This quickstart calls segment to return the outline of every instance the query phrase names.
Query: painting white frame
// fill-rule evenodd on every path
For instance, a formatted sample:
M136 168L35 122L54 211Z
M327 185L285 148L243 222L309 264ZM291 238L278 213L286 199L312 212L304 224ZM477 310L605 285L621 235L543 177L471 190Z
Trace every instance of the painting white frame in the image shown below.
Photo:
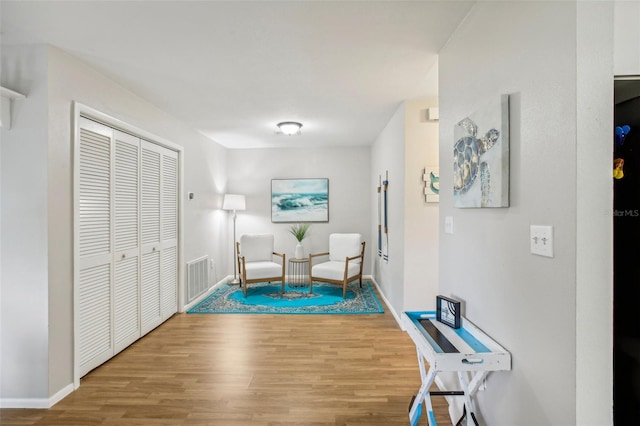
M273 223L325 222L329 221L329 178L300 178L298 179L272 179L271 184L271 215Z

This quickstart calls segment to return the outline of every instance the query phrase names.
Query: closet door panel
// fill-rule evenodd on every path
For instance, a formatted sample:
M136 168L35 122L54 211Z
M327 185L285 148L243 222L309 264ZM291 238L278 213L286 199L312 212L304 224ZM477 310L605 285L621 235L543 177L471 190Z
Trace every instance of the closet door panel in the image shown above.
M161 211L161 265L162 279L161 293L162 305L162 315L165 320L176 312L178 300L177 293L178 282L177 269L178 201L178 158L176 152L165 149L162 154L161 192L162 196Z
M160 251L153 250L142 254L141 271L141 303L142 325L142 334L144 335L162 322L160 298Z
M161 236L163 243L173 247L177 242L178 208L177 202L178 192L178 179L177 152L166 150L162 155L162 184L161 188L162 194L162 211L161 217L162 231Z
M177 312L178 295L177 292L177 247L173 246L162 251L162 267L161 265L162 281L161 293L162 303L161 312L163 320L168 318Z
M78 191L78 249L81 265L85 261L90 261L97 256L102 258L108 263L112 254L111 235L111 178L112 174L111 165L111 150L112 130L107 127L82 118L80 132Z
M140 317L140 306L139 259L140 247L139 243L140 201L139 184L140 140L134 136L115 130L115 229L114 314L115 352L119 352L141 336Z
M125 348L141 336L140 316L139 264L137 256L116 261L115 265L114 296L114 334L115 354Z
M115 237L116 251L139 250L139 216L140 212L139 205L139 139L127 134L116 131L115 136L115 210L116 228Z
M141 237L143 248L156 245L160 242L160 205L161 201L160 190L160 185L161 155L159 151L159 147L145 141L141 141L142 160L141 165Z
M110 358L113 354L111 318L111 267L108 263L86 268L80 271L79 300L80 304L79 315L79 359L80 374L83 375Z
M141 145L141 244L142 249L141 276L141 296L142 334L146 333L160 324L162 320L161 307L161 228L161 177L162 147L142 140Z
M113 131L108 127L81 117L79 124L79 137L76 197L76 204L77 286L77 301L79 305L76 310L78 329L77 353L79 368L82 376L113 355L112 298L112 264L113 254L112 231L113 222L112 207L113 196L111 188L111 181L113 173L111 148Z

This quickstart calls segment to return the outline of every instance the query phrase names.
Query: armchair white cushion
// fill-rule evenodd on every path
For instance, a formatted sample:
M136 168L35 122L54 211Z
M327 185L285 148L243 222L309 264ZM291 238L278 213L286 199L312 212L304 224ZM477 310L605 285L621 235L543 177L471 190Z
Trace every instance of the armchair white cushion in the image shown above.
M278 277L281 273L282 266L281 265L271 261L260 261L256 262L245 262L246 279L248 280L261 279L263 282L265 277Z
M359 256L361 253L362 246L361 235L359 234L341 234L335 233L329 235L329 257L330 261L345 262L345 258ZM361 259L359 257L352 260L356 263L361 263Z
M242 254L245 258L246 262L255 262L266 261L270 262L273 260L274 242L274 236L270 234L246 234L248 235L241 235L240 242L242 250Z
M358 279L362 288L362 272L364 259L365 243L361 241L361 235L356 233L342 234L335 234L329 235L329 253L309 254L310 276L310 292L312 292L314 281L331 283L343 286L343 298L346 297L346 292L348 283ZM313 265L313 257L328 256L329 260L324 262Z
M282 293L284 293L285 279L285 255L283 254L274 252L274 236L270 234L247 234L241 236L240 240L237 244L238 261L238 268L240 271L240 279L245 298L247 294L247 284L261 282L281 281ZM274 256L281 257L281 263L274 262Z
M318 264L313 267L313 276L319 278L323 278L341 282L344 280L345 268L346 265L344 261L329 261ZM350 262L347 268L347 276L353 276L359 274L360 265L357 263Z

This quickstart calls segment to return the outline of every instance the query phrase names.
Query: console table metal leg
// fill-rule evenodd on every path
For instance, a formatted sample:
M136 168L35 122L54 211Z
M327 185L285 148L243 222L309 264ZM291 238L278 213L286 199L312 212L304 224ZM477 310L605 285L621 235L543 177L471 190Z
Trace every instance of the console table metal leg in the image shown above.
M429 393L429 389L433 383L436 375L436 371L430 368L429 372L426 370L423 357L418 349L418 362L422 380L422 384L418 393L412 403L409 412L409 417L411 426L416 426L421 416L423 402L427 409L427 415L429 426L436 426L435 416L434 415Z
M465 405L467 413L466 420L466 426L478 426L478 424L475 415L475 409L473 401L473 394L475 390L472 391L469 386L469 382L466 371L459 371L458 376L460 384L464 392L465 401Z

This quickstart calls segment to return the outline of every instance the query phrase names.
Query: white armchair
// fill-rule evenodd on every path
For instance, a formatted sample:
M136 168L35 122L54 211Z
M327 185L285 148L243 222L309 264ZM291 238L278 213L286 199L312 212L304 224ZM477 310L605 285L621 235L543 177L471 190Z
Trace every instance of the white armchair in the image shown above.
M277 253L274 250L274 236L270 234L247 234L241 236L240 241L236 243L238 256L237 260L240 273L241 286L243 286L244 297L247 297L247 285L251 283L281 281L282 289L282 293L284 293L285 281L285 254ZM273 261L275 255L282 259L280 264Z
M347 284L358 279L361 288L362 286L362 272L364 260L365 242L361 241L361 235L352 233L346 234L340 234L336 233L329 236L329 253L309 254L310 288L310 292L313 293L313 281L324 282L335 284L342 285L343 289L343 298L346 298ZM320 256L329 256L328 261L313 265L313 259Z

